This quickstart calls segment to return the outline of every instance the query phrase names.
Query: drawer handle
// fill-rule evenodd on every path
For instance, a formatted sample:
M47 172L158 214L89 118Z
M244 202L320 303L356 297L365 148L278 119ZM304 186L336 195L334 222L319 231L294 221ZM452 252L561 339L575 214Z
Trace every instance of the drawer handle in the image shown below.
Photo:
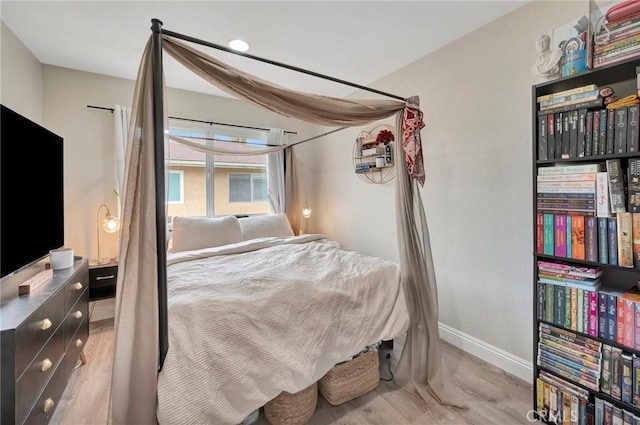
M75 343L75 347L78 348L82 346L83 345L83 341L81 339L77 339Z
M97 276L96 279L97 281L102 280L111 279L115 278L115 275L111 275L107 276Z
M51 398L47 398L44 404L44 413L47 413L51 411L55 405L55 403Z
M79 310L74 313L73 312L73 316L77 319L80 319L83 315L81 311Z
M49 358L46 358L43 362L41 370L43 372L45 372L51 368L53 364Z
M84 287L83 286L81 282L76 282L76 283L72 285L72 288L76 290L80 290Z
M42 324L41 328L43 331L49 329L52 325L52 323L50 319L46 318L42 321Z

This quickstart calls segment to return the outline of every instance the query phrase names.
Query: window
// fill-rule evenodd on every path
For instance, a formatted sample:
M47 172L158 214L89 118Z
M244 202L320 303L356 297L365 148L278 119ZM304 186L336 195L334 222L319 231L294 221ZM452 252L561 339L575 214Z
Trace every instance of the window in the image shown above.
M268 201L267 190L267 182L265 174L233 173L229 173L229 202L264 202Z
M270 212L267 191L266 168L266 155L244 156L205 153L194 150L170 140L167 155L169 159L168 187L167 191L168 203L167 216L207 216L237 214L258 214ZM236 150L253 149L257 145L266 145L266 135L264 131L170 120L170 134L187 139L196 143Z
M169 204L184 204L184 172L180 170L170 170L168 176L168 182L167 199Z

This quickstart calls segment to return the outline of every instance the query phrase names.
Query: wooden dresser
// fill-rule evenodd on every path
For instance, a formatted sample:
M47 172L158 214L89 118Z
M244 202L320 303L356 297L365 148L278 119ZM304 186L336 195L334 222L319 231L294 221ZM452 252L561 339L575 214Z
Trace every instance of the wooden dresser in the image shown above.
M75 261L73 267L53 272L53 276L29 294L4 300L0 307L1 390L0 421L2 425L16 424L20 425L47 424L55 409L78 359L84 360L83 349L86 344L89 332L88 311L88 259Z

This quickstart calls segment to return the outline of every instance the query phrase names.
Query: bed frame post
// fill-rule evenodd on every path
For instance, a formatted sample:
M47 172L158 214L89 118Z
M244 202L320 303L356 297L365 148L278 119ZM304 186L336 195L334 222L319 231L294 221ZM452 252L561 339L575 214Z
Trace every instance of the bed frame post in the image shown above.
M164 115L162 49L162 22L157 19L152 19L152 55L153 77L153 107L155 132L154 137L154 143L156 206L157 259L158 292L159 346L159 358L158 371L161 371L168 349L168 334L166 253L165 249L166 237L165 173L164 144L165 139L164 130Z

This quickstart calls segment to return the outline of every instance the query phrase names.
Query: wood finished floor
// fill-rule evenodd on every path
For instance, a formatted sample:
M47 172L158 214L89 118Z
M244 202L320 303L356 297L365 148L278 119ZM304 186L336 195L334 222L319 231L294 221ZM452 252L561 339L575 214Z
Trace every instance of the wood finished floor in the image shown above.
M443 343L445 361L451 373L453 383L464 397L468 409L460 409L439 404L434 400L424 401L411 391L400 388L390 382L381 381L376 390L357 399L339 406L331 406L319 394L317 409L308 425L438 425L530 424L526 417L527 411L531 409L533 386L448 344ZM107 423L107 406L111 367L111 357L113 346L113 320L91 322L89 339L85 352L89 363L75 370L51 420L50 425L103 425ZM387 360L381 359L381 377L389 377ZM391 360L394 365L400 350L400 346L396 343ZM258 424L268 425L268 421L261 412ZM383 359L387 351L381 350Z

